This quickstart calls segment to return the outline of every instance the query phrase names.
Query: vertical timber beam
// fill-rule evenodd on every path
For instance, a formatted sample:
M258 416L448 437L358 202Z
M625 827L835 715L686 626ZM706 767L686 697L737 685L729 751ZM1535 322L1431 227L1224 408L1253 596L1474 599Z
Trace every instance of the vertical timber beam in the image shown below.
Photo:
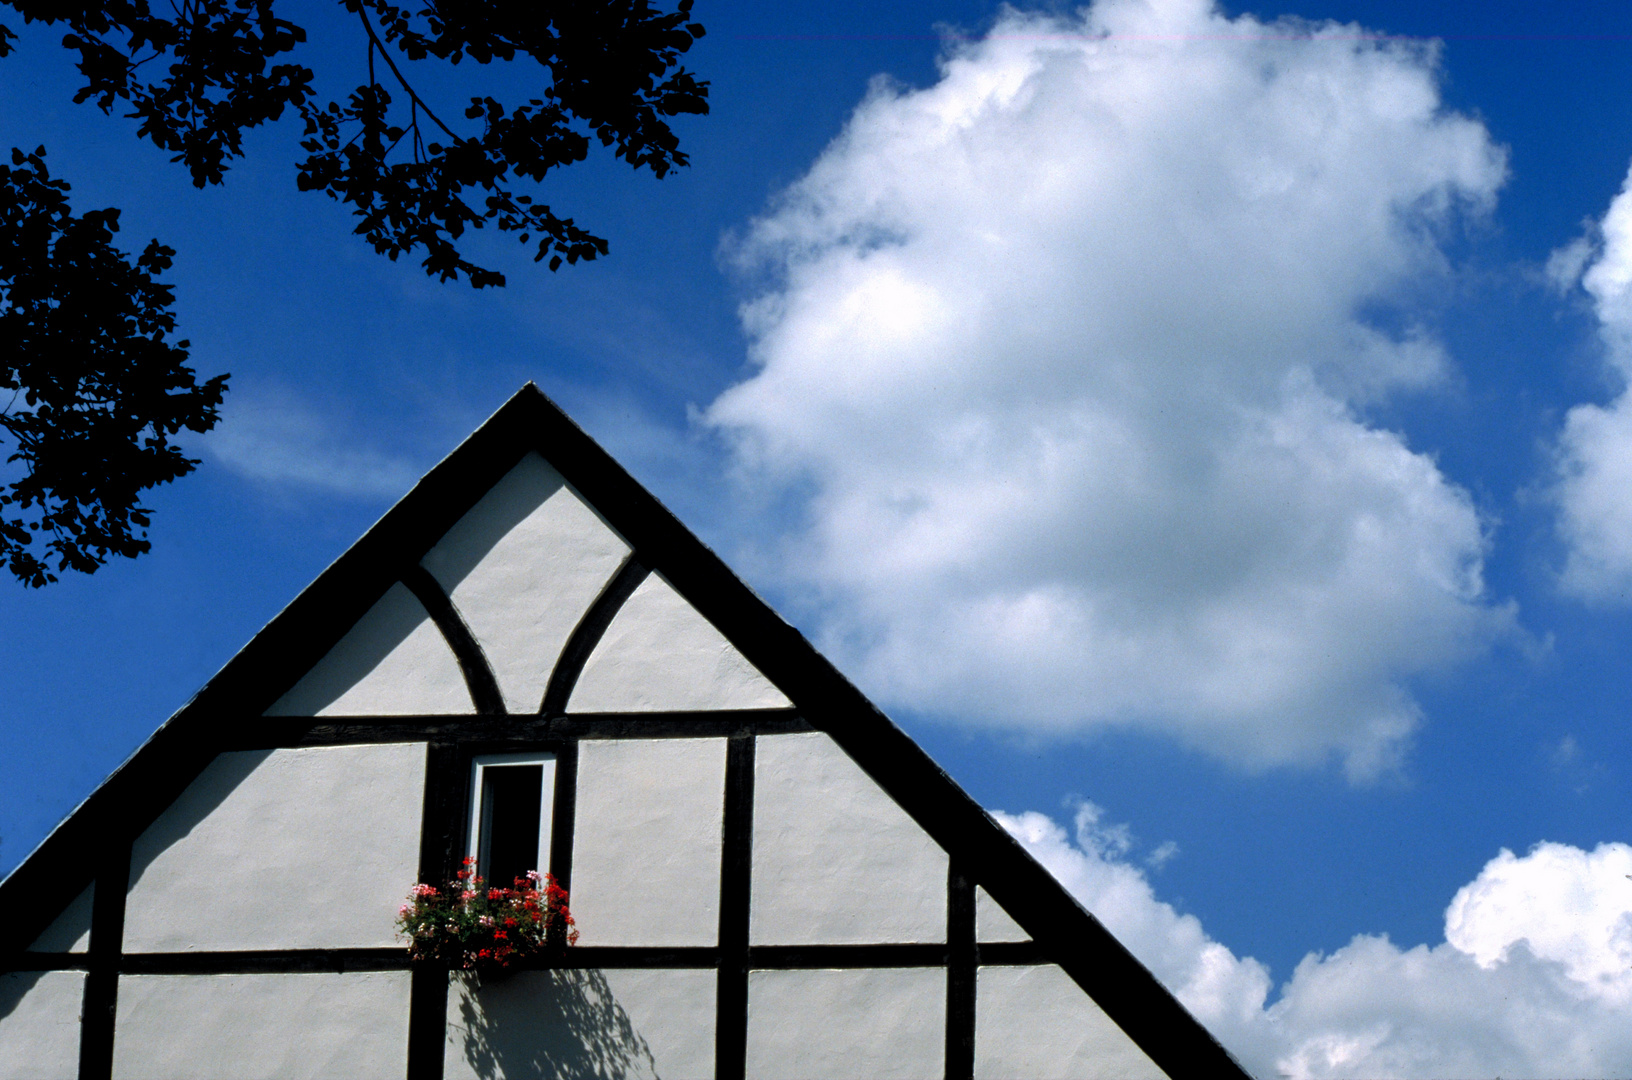
M552 809L548 872L558 886L571 893L579 747L576 741L564 743L557 751ZM549 932L555 936L551 943L557 946L565 946L565 927L557 926Z
M459 857L459 839L466 808L465 776L468 766L456 744L432 741L428 743L422 815L421 847L419 858L419 882L441 885L453 877ZM410 1007L406 1072L407 1080L443 1080L449 972L447 964L425 961L414 964L411 975Z
M82 1007L79 1080L107 1080L111 1077L117 1006L117 997L126 901L131 865L132 840L117 829L107 838L99 855L93 894L91 925Z
M754 796L755 737L741 734L728 740L725 780L717 990L715 1080L743 1080L745 1075L748 1009L749 920L752 862L752 823Z
M977 948L974 887L960 860L955 855L950 861L948 886L946 1035L944 1073L946 1080L973 1080L976 1007Z

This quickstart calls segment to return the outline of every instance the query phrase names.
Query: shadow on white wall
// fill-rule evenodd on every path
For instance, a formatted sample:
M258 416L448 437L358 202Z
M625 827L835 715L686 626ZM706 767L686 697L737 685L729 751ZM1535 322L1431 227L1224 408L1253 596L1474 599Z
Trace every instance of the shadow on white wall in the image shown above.
M630 1080L657 1077L652 1051L612 992L602 972L590 970L553 970L521 973L503 979L480 982L469 975L460 975L452 988L457 1002L458 1019L450 1017L449 1037L460 1056L447 1062L447 1075L494 1080L558 1080Z
M15 1012L28 994L47 973L43 972L13 972L0 977L0 1021Z

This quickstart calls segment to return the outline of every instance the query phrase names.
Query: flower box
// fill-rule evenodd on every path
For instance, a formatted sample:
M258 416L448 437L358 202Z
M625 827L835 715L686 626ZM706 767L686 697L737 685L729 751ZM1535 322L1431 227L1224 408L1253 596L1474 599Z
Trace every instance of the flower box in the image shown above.
M474 860L467 857L455 880L442 887L416 883L398 914L398 932L409 940L410 959L439 961L453 968L491 975L503 974L515 966L559 952L576 942L578 935L568 904L568 894L549 876L531 872L515 880L510 888L494 888L474 872Z

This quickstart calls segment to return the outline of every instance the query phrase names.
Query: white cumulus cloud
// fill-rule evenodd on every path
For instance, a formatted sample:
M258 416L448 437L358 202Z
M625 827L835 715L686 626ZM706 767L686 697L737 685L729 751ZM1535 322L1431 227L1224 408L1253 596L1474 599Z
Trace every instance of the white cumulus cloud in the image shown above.
M1504 850L1452 899L1446 913L1446 942L1401 949L1383 936L1361 935L1330 955L1310 953L1275 994L1269 970L1255 959L1238 957L1208 936L1198 920L1159 900L1144 873L1130 862L1095 806L1079 808L1073 836L1043 813L995 816L1187 1006L1257 1077L1625 1076L1632 1071L1632 885L1632 846L1602 843L1593 851L1544 842L1522 858Z
M1569 410L1557 447L1559 532L1567 551L1561 583L1566 591L1589 600L1625 603L1632 600L1632 404L1625 387L1632 374L1632 178L1631 174L1592 237L1579 239L1553 253L1546 269L1555 284L1567 288L1578 282L1592 300L1612 374L1621 390L1607 405L1583 404Z
M776 555L790 590L811 599L824 642L881 699L967 722L1062 734L1120 726L1164 733L1252 768L1340 757L1357 778L1392 766L1420 717L1408 683L1483 648L1512 618L1484 592L1485 527L1468 494L1398 434L1367 423L1358 410L1390 393L1433 386L1448 369L1440 344L1410 313L1408 297L1448 272L1439 241L1463 216L1487 210L1505 175L1505 158L1479 123L1441 108L1433 47L1369 37L1353 26L1227 19L1203 0L1101 0L1074 17L1006 12L984 39L948 47L937 83L914 91L879 81L812 169L727 248L741 271L764 283L743 314L754 369L704 413L728 438L745 481L795 498L804 513Z

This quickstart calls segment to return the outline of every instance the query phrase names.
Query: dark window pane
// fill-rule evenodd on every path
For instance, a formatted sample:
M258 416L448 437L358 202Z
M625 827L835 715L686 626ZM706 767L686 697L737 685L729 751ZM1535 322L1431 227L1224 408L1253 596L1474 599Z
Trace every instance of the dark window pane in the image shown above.
M510 887L515 879L540 868L538 863L542 786L542 765L487 766L483 771L482 824L478 868L491 887Z

